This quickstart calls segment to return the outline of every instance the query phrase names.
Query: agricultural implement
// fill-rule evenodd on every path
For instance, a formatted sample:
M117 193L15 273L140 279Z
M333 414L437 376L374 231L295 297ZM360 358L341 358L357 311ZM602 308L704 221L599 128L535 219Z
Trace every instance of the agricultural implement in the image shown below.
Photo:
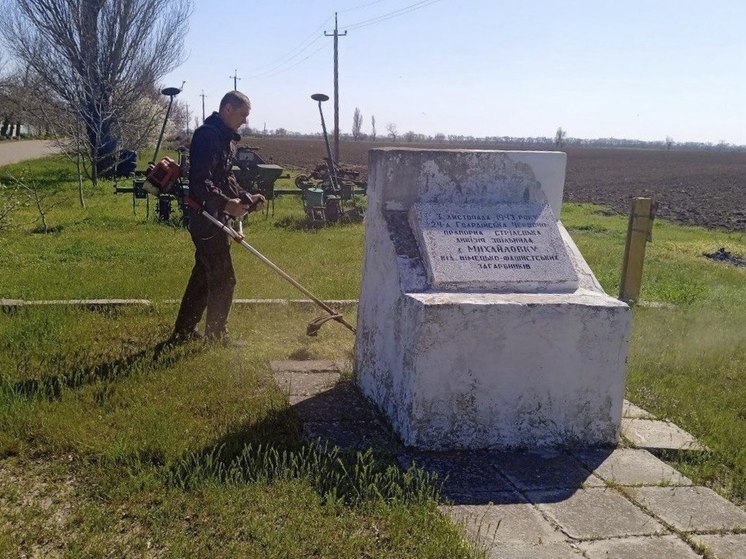
M179 151L179 163L168 157L164 157L158 166L155 165L175 97L183 90L183 82L181 88L171 87L164 88L161 93L170 99L152 159L149 164L148 171L135 171L131 188L120 187L115 183L115 193L131 192L133 197L132 203L133 213L135 213L137 199L146 200L146 217L150 212L150 202L149 195L157 196L157 213L159 221L170 221L171 205L173 201L177 199L182 212L182 224L187 225L187 219L186 206L183 200L188 191L188 185L181 178L188 176L188 158L185 150ZM157 171L158 175L154 180L165 181L170 181L173 187L168 193L162 192L150 182L153 168Z
M295 180L296 187L300 189L305 213L310 221L314 223L333 223L343 219L353 220L362 218L362 210L353 204L346 210L344 202L353 202L354 195L365 193L366 182L358 180L359 172L343 168L333 159L326 129L321 103L330 99L326 94L316 93L310 97L318 103L319 110L327 154L323 164L318 165L310 175L299 175Z
M169 157L165 157L155 164L170 114L174 97L181 92L180 88L171 87L163 89L161 93L169 97L169 103L153 157L147 172L135 172L132 189L115 187L115 192L133 192L133 214L135 210L135 200L140 199L146 200L146 215L149 215L149 194L157 197L157 217L160 222L170 222L174 201L181 211L180 224L188 226L188 213L186 199L189 193L189 163L188 150L185 146L178 149L178 163ZM266 163L256 152L259 148L249 147L240 147L237 151L233 172L241 187L252 194L261 193L271 204L274 211L274 183L282 174L283 170L280 166Z
M274 206L275 194L274 185L276 180L280 178L289 178L289 174L282 176L283 168L277 165L268 163L257 153L259 147L239 147L236 154L235 164L233 168L234 174L240 185L243 189L252 194L262 194L269 203L265 209L265 217L269 212L270 203L274 214Z

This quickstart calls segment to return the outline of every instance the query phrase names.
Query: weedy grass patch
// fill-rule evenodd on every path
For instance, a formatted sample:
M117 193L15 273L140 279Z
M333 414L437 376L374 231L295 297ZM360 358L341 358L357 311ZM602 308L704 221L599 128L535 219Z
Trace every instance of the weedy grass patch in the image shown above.
M443 549L456 557L473 557L460 533L436 512L440 481L418 469L401 470L389 456L327 449L302 441L299 421L272 377L268 361L300 355L345 361L351 357L352 336L339 325L329 324L314 338L305 337L305 323L316 311L290 306L237 307L230 318L234 335L250 342L250 350L237 350L196 343L156 352L158 342L168 335L176 310L175 304L144 308L122 308L107 312L67 307L26 307L0 317L3 360L17 366L3 373L0 394L0 451L3 467L0 477L0 520L7 544L30 554L35 549L48 553L63 544L67 556L98 556L105 553L142 555L151 552L167 557L200 556L326 556L439 557Z

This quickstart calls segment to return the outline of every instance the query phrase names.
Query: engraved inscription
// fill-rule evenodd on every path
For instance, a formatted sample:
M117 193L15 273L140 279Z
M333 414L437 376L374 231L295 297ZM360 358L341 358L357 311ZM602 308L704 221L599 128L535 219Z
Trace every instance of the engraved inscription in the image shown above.
M547 204L501 204L491 208L477 207L449 207L421 204L415 206L410 214L410 222L423 251L431 281L435 287L473 287L505 289L516 283L521 283L541 289L554 286L563 290L577 287L577 276L572 266L552 213Z

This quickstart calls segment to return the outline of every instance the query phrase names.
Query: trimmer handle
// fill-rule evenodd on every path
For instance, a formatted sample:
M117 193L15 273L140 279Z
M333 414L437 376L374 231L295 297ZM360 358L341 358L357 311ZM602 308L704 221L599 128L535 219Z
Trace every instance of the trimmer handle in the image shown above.
M184 200L187 205L191 208L195 210L200 211L203 209L201 205L195 200L189 196L186 196Z

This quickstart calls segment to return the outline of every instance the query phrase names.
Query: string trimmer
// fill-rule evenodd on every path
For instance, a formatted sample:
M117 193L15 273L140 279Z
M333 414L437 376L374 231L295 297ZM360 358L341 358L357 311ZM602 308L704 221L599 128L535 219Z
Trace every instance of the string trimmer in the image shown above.
M329 314L316 318L308 323L306 332L308 336L316 336L319 330L323 324L330 320L338 321L352 332L355 333L355 328L345 321L341 313L336 312L322 301L316 297L307 289L245 241L243 234L223 223L204 210L198 202L188 196L184 199L188 206L210 221L227 234L235 241L258 258L265 264L282 277L307 296L317 305Z

